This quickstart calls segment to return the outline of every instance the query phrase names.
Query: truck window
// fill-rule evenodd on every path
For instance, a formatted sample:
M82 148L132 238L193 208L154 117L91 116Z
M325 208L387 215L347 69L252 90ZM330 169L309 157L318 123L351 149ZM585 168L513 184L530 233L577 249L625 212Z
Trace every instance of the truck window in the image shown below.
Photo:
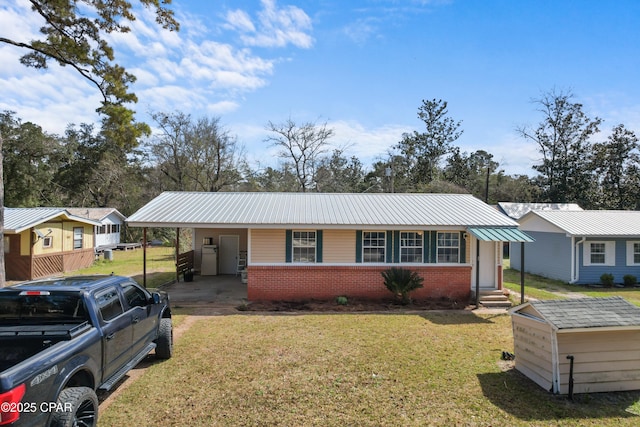
M82 298L78 292L63 292L35 291L15 292L11 291L0 294L0 323L16 321L27 321L31 322L46 321L70 321L74 322L87 320L86 312Z
M125 299L129 307L142 307L147 305L150 297L147 293L136 285L132 283L126 283L122 285Z
M113 287L106 290L96 294L96 303L101 313L103 320L108 321L113 319L123 313L123 308L117 291L115 287Z

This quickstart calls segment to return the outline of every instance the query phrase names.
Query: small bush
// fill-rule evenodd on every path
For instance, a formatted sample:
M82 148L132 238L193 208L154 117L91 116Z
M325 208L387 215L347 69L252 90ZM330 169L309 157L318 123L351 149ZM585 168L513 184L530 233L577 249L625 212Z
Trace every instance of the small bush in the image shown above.
M345 296L338 296L336 299L337 304L340 305L347 305L348 303L348 298Z
M609 273L605 273L600 276L600 280L602 284L606 287L613 287L614 283L614 276Z
M632 287L636 285L637 283L637 277L633 275L629 274L627 274L623 276L623 282L625 287Z

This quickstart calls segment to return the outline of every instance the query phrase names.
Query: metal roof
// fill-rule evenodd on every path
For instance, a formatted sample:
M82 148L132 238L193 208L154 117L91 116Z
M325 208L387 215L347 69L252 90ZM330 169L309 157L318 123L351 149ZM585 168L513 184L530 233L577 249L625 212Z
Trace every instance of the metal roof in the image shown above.
M522 217L531 211L580 211L584 210L577 204L573 203L527 203L505 202L499 202L498 207L508 216L516 220Z
M556 329L573 329L615 327L640 327L640 308L632 304L620 296L604 298L585 298L561 300L534 301L510 310L511 313L516 313L527 305L531 305L540 315Z
M10 234L16 234L30 228L46 222L61 216L68 219L93 225L101 225L96 221L72 215L64 208L58 208L38 207L36 208L4 208L4 232Z
M525 233L515 228L498 228L484 227L480 228L474 227L469 227L468 231L473 235L480 240L485 241L519 242L533 242L535 240Z
M113 213L121 219L124 220L127 218L115 208L66 208L67 211L73 215L74 215L98 221L101 221L105 218Z
M569 235L581 237L605 237L640 236L640 211L604 210L592 210L590 211L533 211L526 215L526 219L531 215L536 215L563 230ZM520 222L524 222L525 218Z
M517 223L478 199L468 194L379 193L373 194L331 193L278 193L254 192L236 193L164 192L128 218L128 225L138 227L202 227L214 225L218 227L261 227L308 226L321 225L326 228L344 228L358 226L398 228L420 226L483 227L517 227Z

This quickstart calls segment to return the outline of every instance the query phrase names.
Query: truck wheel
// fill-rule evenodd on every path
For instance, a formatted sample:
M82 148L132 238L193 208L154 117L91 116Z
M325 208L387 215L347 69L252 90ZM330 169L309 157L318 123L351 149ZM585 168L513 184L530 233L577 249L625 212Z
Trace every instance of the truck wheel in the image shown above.
M53 426L62 427L75 427L73 426L84 427L97 426L99 404L95 391L88 387L71 387L63 390L60 394L57 402L59 406L53 415Z
M172 323L171 318L162 318L160 321L159 332L158 337L156 341L156 346L155 353L157 358L162 359L168 359L172 357L173 349L173 336Z

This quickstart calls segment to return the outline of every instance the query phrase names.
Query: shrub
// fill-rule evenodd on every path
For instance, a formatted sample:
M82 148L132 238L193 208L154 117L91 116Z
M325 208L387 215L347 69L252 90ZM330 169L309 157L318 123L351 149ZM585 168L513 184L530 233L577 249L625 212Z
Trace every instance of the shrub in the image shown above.
M605 273L600 276L600 280L603 285L607 287L613 287L614 281L614 277L612 274L608 273Z
M336 299L337 304L340 305L347 305L348 303L348 298L345 296L338 296Z
M381 272L384 279L385 287L394 294L394 296L400 300L402 304L407 305L411 302L409 293L416 289L422 288L424 279L417 272L400 268L393 267Z
M627 274L623 276L623 282L625 287L632 287L636 285L637 284L637 280L636 276L629 274Z

